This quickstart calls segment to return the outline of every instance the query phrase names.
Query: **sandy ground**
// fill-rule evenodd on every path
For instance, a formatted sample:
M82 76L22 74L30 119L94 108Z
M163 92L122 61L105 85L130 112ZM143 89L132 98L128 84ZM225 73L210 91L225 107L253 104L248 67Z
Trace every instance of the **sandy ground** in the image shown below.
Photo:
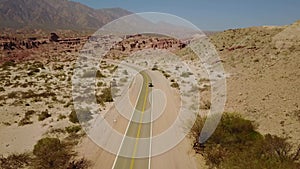
M0 129L0 135L5 137L1 137L0 150L1 148L1 154L10 154L16 152L28 152L32 150L33 149L33 145L41 138L42 134L43 133L48 129L46 128L42 128L39 123L34 123L36 124L21 127L15 126L11 126L4 129ZM27 131L31 131L32 132L27 132Z

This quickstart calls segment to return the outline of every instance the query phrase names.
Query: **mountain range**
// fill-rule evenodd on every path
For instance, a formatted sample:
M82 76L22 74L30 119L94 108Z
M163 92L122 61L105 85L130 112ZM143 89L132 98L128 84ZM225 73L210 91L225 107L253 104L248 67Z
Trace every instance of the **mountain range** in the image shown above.
M119 8L95 9L91 8L80 3L66 0L0 0L0 28L27 29L41 29L52 30L59 29L82 30L96 30L107 23L123 16L131 14L129 11Z

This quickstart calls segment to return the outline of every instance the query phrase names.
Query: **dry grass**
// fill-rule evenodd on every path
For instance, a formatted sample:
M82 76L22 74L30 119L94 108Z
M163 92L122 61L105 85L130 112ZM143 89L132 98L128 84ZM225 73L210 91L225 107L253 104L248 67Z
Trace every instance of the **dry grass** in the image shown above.
M31 120L32 115L36 113L35 111L31 110L29 112L28 110L25 114L24 118L21 119L18 124L20 126L29 125L27 124L32 124L33 122Z
M15 154L9 155L9 156L5 158L6 157L0 157L0 168L3 169L13 169L22 168L26 167L30 165L32 160L29 154L28 154L22 153L24 154Z
M75 125L77 126L69 126L64 129L68 132L67 133L71 134L71 133L75 134L81 130L81 126L79 125Z
M51 115L51 114L48 113L48 110L44 111L40 114L38 116L38 120L41 121L42 121L52 116Z

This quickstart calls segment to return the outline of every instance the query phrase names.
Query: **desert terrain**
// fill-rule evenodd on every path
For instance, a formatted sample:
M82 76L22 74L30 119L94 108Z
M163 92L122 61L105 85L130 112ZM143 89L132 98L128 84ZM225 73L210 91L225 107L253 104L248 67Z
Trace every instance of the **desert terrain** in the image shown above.
M84 45L92 37L87 33L58 31L52 33L39 30L35 30L30 33L20 31L17 35L6 29L0 38L0 67L0 154L3 160L13 154L29 154L30 158L35 155L33 151L39 139L50 137L57 138L68 145L69 151L77 155L72 155L69 165L76 164L82 164L80 159L85 158L85 168L113 168L116 156L104 150L88 137L84 129L79 122L74 107L73 102L77 100L87 104L91 101L82 93L72 94L72 79L78 56ZM210 42L216 47L226 72L227 90L225 112L237 112L244 118L254 122L257 127L257 131L263 134L270 134L285 138L296 150L300 142L300 85L300 21L290 25L282 26L266 26L227 30L209 35ZM145 63L141 61L147 60L149 65L157 65L146 71L154 85L154 89L164 91L168 101L161 116L153 125L153 134L156 135L163 132L174 120L174 114L178 113L180 90L191 86L186 79L191 75L175 74L174 65L168 64L168 60L158 54L154 56L141 55L138 51L147 50L162 50L176 54L181 60L189 65L193 65L196 61L191 61L194 57L187 44L169 37L153 37L146 35L134 35L125 38L118 44L112 48L106 56L108 60L120 61L124 60L128 63L143 67ZM138 102L140 89L143 84L143 79L140 75L131 80L129 75L115 63L107 61L102 61L96 75L90 72L82 72L82 78L96 77L95 86L95 95L99 111L88 112L83 106L80 111L88 121L102 115L114 129L124 134L129 121L116 111L114 105L116 98L111 94L112 78L121 83L120 87L129 87L129 102L134 106ZM151 158L151 168L208 168L203 155L193 150L194 138L186 137L177 146L166 153ZM210 106L210 82L203 68L195 66L195 70L204 77L198 81L188 98L193 98L194 90L201 95L199 114L205 114L209 112ZM25 163L15 164L16 168L29 168L33 162L25 160ZM130 115L132 109L124 107ZM111 141L118 148L120 143ZM128 57L135 52L136 56Z

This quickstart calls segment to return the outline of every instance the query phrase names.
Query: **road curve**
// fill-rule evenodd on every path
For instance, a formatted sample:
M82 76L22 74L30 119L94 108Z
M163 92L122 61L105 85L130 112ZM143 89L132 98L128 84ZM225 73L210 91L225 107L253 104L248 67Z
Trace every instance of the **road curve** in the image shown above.
M131 119L139 119L137 120L131 120L128 126L128 128L124 138L121 144L120 151L117 157L116 158L112 168L115 169L146 169L150 168L151 145L150 140L146 142L140 143L140 138L150 138L152 133L151 114L151 102L149 94L151 93L151 89L149 86L151 79L149 75L144 71L140 72L144 80L143 82L141 91L134 111ZM141 154L147 154L150 155L146 158L137 158L137 151ZM123 157L119 155L120 154L131 154L131 158L127 157ZM135 138L135 142L133 145L131 139L127 139L130 137ZM146 109L148 110L146 113Z
M130 169L130 167L142 169L162 169L160 168L169 169L188 169L207 168L204 159L199 155L196 156L191 146L191 139L186 138L171 150L160 155L144 159L136 159L134 153L134 146L128 146L127 150L132 152L132 157L127 159L123 157L109 153L101 148L93 142L90 138L86 137L79 146L77 151L80 152L80 155L85 157L93 162L92 168L99 169L110 169L115 168ZM144 75L138 74L135 78L134 82L129 89L130 100L135 106L137 110L142 110L144 104L137 102L141 102L145 100L144 98L150 98L145 96L146 92L146 88L148 88L148 94L153 90L159 90L164 91L167 103L161 116L151 124L152 126L151 137L159 134L168 128L174 121L180 109L180 97L178 91L170 87L169 81L161 73L157 71L146 70ZM105 114L105 118L112 127L121 133L125 134L134 138L138 138L139 124L135 124L129 121L117 112L117 111L114 107ZM139 138L148 137L149 135L149 131L145 125L141 125L140 130ZM149 80L155 85L153 89L149 88L144 76L148 75ZM124 151L126 143L124 139L120 146L121 146L120 151ZM147 100L145 108L149 109L151 101ZM146 150L151 151L150 145L146 146ZM139 140L135 149L142 149L138 146ZM141 85L145 89L142 93ZM145 119L147 115L145 113L143 119ZM116 119L117 123L113 123L114 119ZM132 127L128 127L130 123ZM110 141L115 142L111 138ZM129 129L126 131L126 126Z

